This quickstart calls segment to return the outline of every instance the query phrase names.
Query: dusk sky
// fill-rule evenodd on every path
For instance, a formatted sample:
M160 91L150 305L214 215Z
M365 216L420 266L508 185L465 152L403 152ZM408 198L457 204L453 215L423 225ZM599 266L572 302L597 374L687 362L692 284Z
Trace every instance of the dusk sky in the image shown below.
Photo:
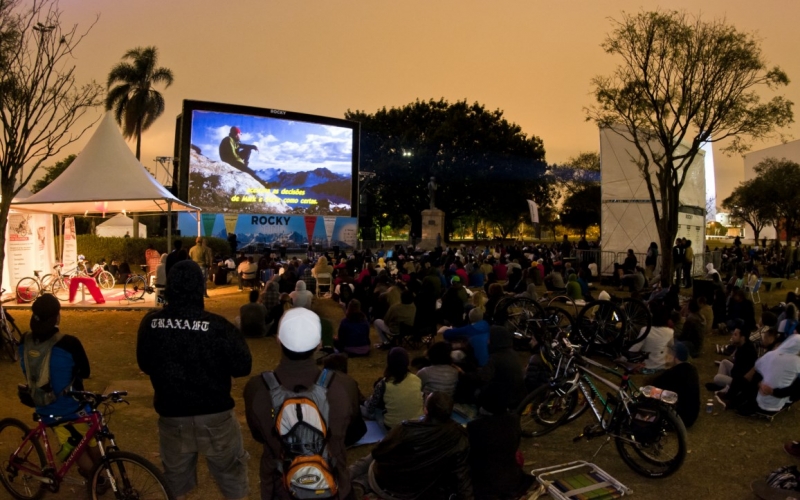
M523 0L484 2L457 0L384 2L363 0L301 1L246 0L230 2L203 0L61 0L64 25L77 23L86 28L99 15L99 20L75 54L79 79L105 82L108 72L129 48L153 45L160 50L160 65L173 69L175 83L163 93L168 104L164 116L143 136L142 163L152 169L155 156L172 156L175 116L180 113L183 98L280 109L341 118L347 109L373 112L382 107L402 106L418 98L477 101L492 109L502 109L507 119L520 125L525 133L543 138L547 162L562 162L582 151L598 151L600 137L595 126L585 121L584 108L593 104L590 81L593 76L610 74L620 60L605 54L599 46L611 28L610 18L619 18L622 11L635 13L643 8L684 9L708 19L724 17L742 31L756 32L762 40L762 51L770 65L780 65L793 81L783 94L800 104L800 60L795 53L800 41L797 23L800 6L795 0L753 1L740 0L672 1L566 1ZM718 199L726 196L743 178L743 158L725 156L715 149ZM785 131L794 139L800 138L798 124ZM89 135L68 152L79 152ZM755 144L753 150L772 145L777 141Z

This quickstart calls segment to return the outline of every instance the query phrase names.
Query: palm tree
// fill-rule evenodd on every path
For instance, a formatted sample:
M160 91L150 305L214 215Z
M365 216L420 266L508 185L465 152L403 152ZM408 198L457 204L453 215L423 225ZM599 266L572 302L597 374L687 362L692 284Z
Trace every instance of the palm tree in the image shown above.
M108 76L107 87L108 91L105 102L106 110L113 110L116 120L122 128L123 136L128 139L136 137L136 158L140 160L142 132L148 129L165 110L165 102L161 93L153 88L156 84L164 84L165 88L173 83L173 75L170 69L157 67L157 47L137 47L125 53L123 60L112 69ZM138 238L138 216L134 214L133 236Z

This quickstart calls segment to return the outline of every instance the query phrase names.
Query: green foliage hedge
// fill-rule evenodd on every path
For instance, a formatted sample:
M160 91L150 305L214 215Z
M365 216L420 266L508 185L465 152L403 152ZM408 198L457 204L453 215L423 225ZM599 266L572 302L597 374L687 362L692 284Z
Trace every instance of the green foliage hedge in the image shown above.
M127 261L129 264L144 265L145 251L151 243L160 253L167 252L167 237L138 238L102 237L91 235L77 235L77 242L78 254L82 254L91 262L95 262L101 258L105 258L109 263L113 260ZM206 237L207 244L212 250L213 254L226 256L230 254L230 247L227 241L220 238ZM183 248L189 250L195 243L195 237L174 237L173 242L179 239L183 241Z

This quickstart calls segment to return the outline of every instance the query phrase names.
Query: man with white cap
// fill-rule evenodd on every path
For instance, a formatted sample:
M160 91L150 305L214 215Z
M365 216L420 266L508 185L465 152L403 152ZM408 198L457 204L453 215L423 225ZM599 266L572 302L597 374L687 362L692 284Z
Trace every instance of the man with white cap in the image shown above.
M296 308L285 312L278 327L278 339L283 356L273 373L282 387L292 392L302 388L311 389L318 380L321 371L317 366L313 356L321 341L321 325L319 317L313 312L304 308ZM260 466L261 498L265 500L292 498L284 486L278 466L282 446L276 432L273 412L277 412L279 408L273 408L271 392L263 376L259 374L250 379L244 391L247 422L254 439L264 445ZM350 478L348 473L345 440L346 432L351 419L356 416L353 409L359 407L353 401L345 385L334 376L327 389L328 416L327 427L327 448L334 465L333 473L338 489L338 498L344 499L349 497L351 492Z

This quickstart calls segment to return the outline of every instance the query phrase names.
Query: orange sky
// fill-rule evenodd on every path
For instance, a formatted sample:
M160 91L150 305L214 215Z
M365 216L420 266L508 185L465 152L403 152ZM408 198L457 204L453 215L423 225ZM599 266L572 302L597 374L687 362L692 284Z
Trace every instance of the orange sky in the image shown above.
M78 23L87 27L99 13L99 20L76 54L79 78L104 83L109 70L130 47L157 45L161 64L174 70L175 84L163 92L168 105L165 114L143 137L142 162L152 169L155 156L172 156L174 121L184 99L216 101L339 117L348 109L367 110L403 105L418 98L478 101L491 109L500 108L527 133L542 137L549 162L561 162L582 151L598 151L599 137L596 128L584 120L583 108L592 104L590 79L597 74L609 74L619 61L601 51L600 44L610 28L609 17L618 17L621 11L635 12L644 7L686 9L709 18L724 17L741 30L756 31L763 40L762 49L769 63L780 65L795 81L785 92L789 99L800 104L800 61L795 52L800 43L797 22L800 4L793 0L762 1L726 0L651 2L618 0L600 1L554 1L386 0L248 0L223 2L216 0L61 0L65 24ZM727 157L715 151L718 198L726 196L744 178L742 157ZM800 139L797 124L786 132ZM67 151L78 152L89 136ZM757 150L775 143L755 144Z

